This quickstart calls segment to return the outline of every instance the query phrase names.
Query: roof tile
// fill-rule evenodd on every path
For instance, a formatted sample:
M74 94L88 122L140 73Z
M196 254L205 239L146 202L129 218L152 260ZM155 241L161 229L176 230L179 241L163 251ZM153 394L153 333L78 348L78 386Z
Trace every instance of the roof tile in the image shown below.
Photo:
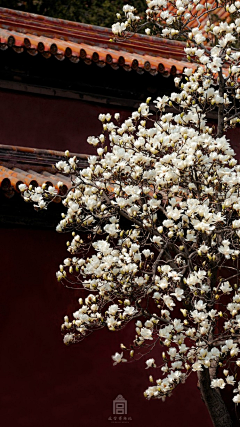
M81 59L88 64L95 62L101 67L107 64L111 65L114 70L121 66L127 71L133 69L141 73L145 70L152 74L161 73L172 73L172 66L174 62L177 73L182 73L185 66L195 68L194 64L187 62L184 50L184 43L137 34L133 35L130 40L125 40L111 43L112 34L111 29L53 18L4 8L0 8L0 49L6 49L11 46L18 54L26 50L32 55L42 54L46 58L50 58L53 54L57 59L62 60L66 57L76 64ZM229 13L220 10L216 12L221 20L230 20ZM201 28L203 28L208 17L200 17ZM175 10L172 1L169 5L169 11ZM195 26L194 20L189 26ZM209 0L213 5L216 0ZM201 0L202 4L206 0Z
M22 182L27 185L41 186L45 183L53 186L58 190L58 194L61 195L65 194L67 190L71 188L71 178L60 173L52 165L57 161L64 158L64 153L51 150L32 149L21 147L13 147L0 145L0 187L6 196L10 198L17 192L19 192L19 186ZM77 155L79 162L79 166L82 167L87 164L87 155ZM59 181L63 181L63 186L59 189L57 185ZM61 198L57 198L53 201L60 202Z
M111 42L112 33L111 29L51 18L3 8L0 8L0 48L5 49L9 47L20 53L26 50L32 55L42 54L46 59L53 55L58 59L63 60L66 56L73 62L78 62L81 58L88 64L95 62L101 67L109 63L116 70L120 65L127 71L134 69L141 73L145 70L155 74L158 72L163 73L171 73L172 64L174 64L178 73L182 72L184 67L190 64L186 60L184 49L184 44L180 42L160 39L156 37L152 37L136 34L130 40L120 41L116 43ZM164 69L159 65L163 63Z

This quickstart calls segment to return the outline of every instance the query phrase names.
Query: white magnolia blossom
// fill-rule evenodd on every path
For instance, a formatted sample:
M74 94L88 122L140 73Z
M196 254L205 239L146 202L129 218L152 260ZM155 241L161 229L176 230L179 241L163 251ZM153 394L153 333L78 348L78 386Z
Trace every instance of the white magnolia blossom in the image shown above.
M156 360L152 358L147 360L146 361L146 365L147 365L146 369L153 367L156 367L155 361Z
M138 356L139 348L148 352L159 342L165 349L159 361L151 358L146 361L147 368L161 367L159 377L145 392L145 396L164 399L194 371L201 375L207 369L220 366L211 382L211 388L222 388L235 385L240 347L240 296L239 273L240 235L240 169L225 131L240 123L240 54L237 42L240 31L240 1L231 2L225 6L232 18L224 22L211 23L211 13L217 13L225 3L221 2L208 4L204 1L177 0L170 9L166 0L147 0L147 35L157 28L161 37L187 39L185 53L191 64L189 69L185 69L182 77L175 77L176 93L155 99L156 118L153 122L149 99L123 123L118 113L112 118L110 114L101 114L102 132L99 137L89 136L88 143L96 147L96 155L88 158L88 167L80 171L76 157L71 158L68 151L65 159L55 165L59 172L71 175L73 187L62 200L66 210L57 228L59 232L72 231L72 240L67 243L69 255L59 267L56 278L72 288L76 284L90 293L85 299L79 298L80 307L74 314L71 322L66 315L62 327L65 344L78 342L91 332L105 326L112 331L120 329L136 317L135 336L129 349L123 345L124 352L113 355L114 365ZM35 188L23 184L18 187L26 201L32 201L37 208L45 208L56 195L55 188L44 186ZM113 32L119 37L126 36L128 31L135 31L140 21L133 6L125 5L123 9L124 20L113 25ZM207 114L217 111L218 127L208 125ZM240 382L232 401L240 404Z
M127 360L123 358L123 352L120 354L116 352L115 355L112 356L112 358L114 361L113 365L115 365L122 362L126 362Z

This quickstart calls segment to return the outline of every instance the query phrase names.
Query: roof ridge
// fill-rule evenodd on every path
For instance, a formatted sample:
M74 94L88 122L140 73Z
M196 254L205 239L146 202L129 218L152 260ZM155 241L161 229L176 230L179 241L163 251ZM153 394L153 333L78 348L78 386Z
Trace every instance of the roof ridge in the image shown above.
M11 153L17 154L30 155L45 157L65 157L65 153L61 151L49 149L36 148L20 146L14 146L10 145L0 144L0 160L2 155L7 155ZM75 156L79 159L83 159L87 161L88 155L86 154L75 153L71 153L71 156Z
M8 198L13 197L16 192L19 192L19 185L22 184L37 186L41 186L45 183L48 185L52 185L57 189L58 195L64 195L71 187L71 177L70 177L59 172L54 166L55 163L65 157L64 152L52 150L24 147L20 147L0 144L0 187ZM74 153L71 155L76 155L79 160L78 166L82 168L87 166L87 155ZM61 198L56 197L53 201L57 202L61 201ZM63 184L63 186L58 187L58 183L60 180Z
M0 28L25 34L27 33L35 35L53 38L61 40L85 43L96 46L100 46L104 44L105 46L115 50L130 50L135 51L136 49L148 52L149 49L159 51L159 38L155 36L150 36L138 34L133 34L130 40L126 40L115 42L111 42L112 32L110 28L102 27L54 18L29 13L0 7ZM184 43L179 41L175 41L162 38L160 43L163 48L170 48L183 51Z

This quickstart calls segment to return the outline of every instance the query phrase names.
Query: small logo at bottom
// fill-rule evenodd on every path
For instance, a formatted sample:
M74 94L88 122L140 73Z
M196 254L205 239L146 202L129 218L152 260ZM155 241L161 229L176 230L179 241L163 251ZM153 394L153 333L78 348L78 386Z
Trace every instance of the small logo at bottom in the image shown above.
M122 395L118 395L116 399L113 402L113 414L122 415L128 414L127 413L127 400L123 398L123 396Z
M127 412L128 408L127 401L122 395L118 395L114 401L113 399L113 415L111 416L109 416L108 420L112 422L110 423L130 423L128 422L133 420L132 419L130 416L127 416Z

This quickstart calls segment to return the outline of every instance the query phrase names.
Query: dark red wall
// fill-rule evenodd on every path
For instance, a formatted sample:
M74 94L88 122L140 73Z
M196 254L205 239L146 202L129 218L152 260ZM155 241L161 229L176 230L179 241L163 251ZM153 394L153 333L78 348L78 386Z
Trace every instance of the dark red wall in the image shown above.
M128 402L128 416L133 419L129 423L129 427L192 427L211 427L206 410L196 386L196 379L193 375L185 385L181 385L165 403L158 401L146 401L142 395L148 384L148 376L151 370L145 370L144 361L133 364L124 364L113 367L111 357L118 349L126 332L114 333L104 330L97 332L78 345L67 347L62 343L60 327L64 315L77 308L77 296L56 281L55 274L59 264L67 255L65 248L66 235L60 235L53 231L40 231L17 229L1 229L1 236L1 324L1 337L0 376L1 382L0 403L1 411L0 418L2 427L64 427L68 426L85 427L103 427L112 425L108 418L112 413L112 401L121 393Z
M227 137L229 141L230 140L231 145L235 152L237 156L238 161L240 161L240 127L237 127L237 128L229 130L227 133Z
M101 123L98 119L99 113L108 113L113 114L117 111L122 111L123 108L108 107L104 105L91 103L69 99L55 98L26 94L19 92L16 93L0 90L0 144L49 149L53 149L61 151L68 149L73 152L82 153L95 153L95 149L87 143L87 137L93 135L99 135L102 131ZM132 110L125 109L125 118Z
M95 149L87 143L87 137L93 135L99 135L102 131L102 127L98 117L100 113L109 113L113 115L116 112L120 112L123 119L131 115L132 109L120 107L107 106L103 104L98 104L70 99L56 98L27 94L20 92L5 91L0 88L0 144L49 149L53 149L61 151L68 149L73 152L82 153L95 153ZM240 160L240 127L229 131L227 135Z
M65 427L70 425L78 427L103 427L112 425L108 418L112 413L112 401L121 393L128 402L128 416L133 419L129 423L129 427L176 427L211 427L209 417L196 386L196 377L192 376L185 385L179 387L171 398L164 403L160 401L146 401L143 396L144 389L149 385L148 378L151 370L145 370L144 360L135 364L124 364L114 367L110 356L119 350L119 345L130 332L113 333L103 330L90 336L79 345L67 347L63 345L60 327L64 315L77 309L77 296L71 291L65 289L55 280L55 273L59 264L67 255L65 248L66 235L60 235L53 231L44 231L13 229L1 229L1 290L0 307L2 320L0 324L1 332L1 347L5 348L0 353L0 379L1 383L0 402L1 411L0 418L2 427ZM23 94L0 91L1 144L61 150L69 149L73 152L90 153L92 148L86 143L87 136L101 133L101 125L97 118L100 112L114 113L116 109L65 99L54 99ZM240 153L237 131L233 137L234 148Z

